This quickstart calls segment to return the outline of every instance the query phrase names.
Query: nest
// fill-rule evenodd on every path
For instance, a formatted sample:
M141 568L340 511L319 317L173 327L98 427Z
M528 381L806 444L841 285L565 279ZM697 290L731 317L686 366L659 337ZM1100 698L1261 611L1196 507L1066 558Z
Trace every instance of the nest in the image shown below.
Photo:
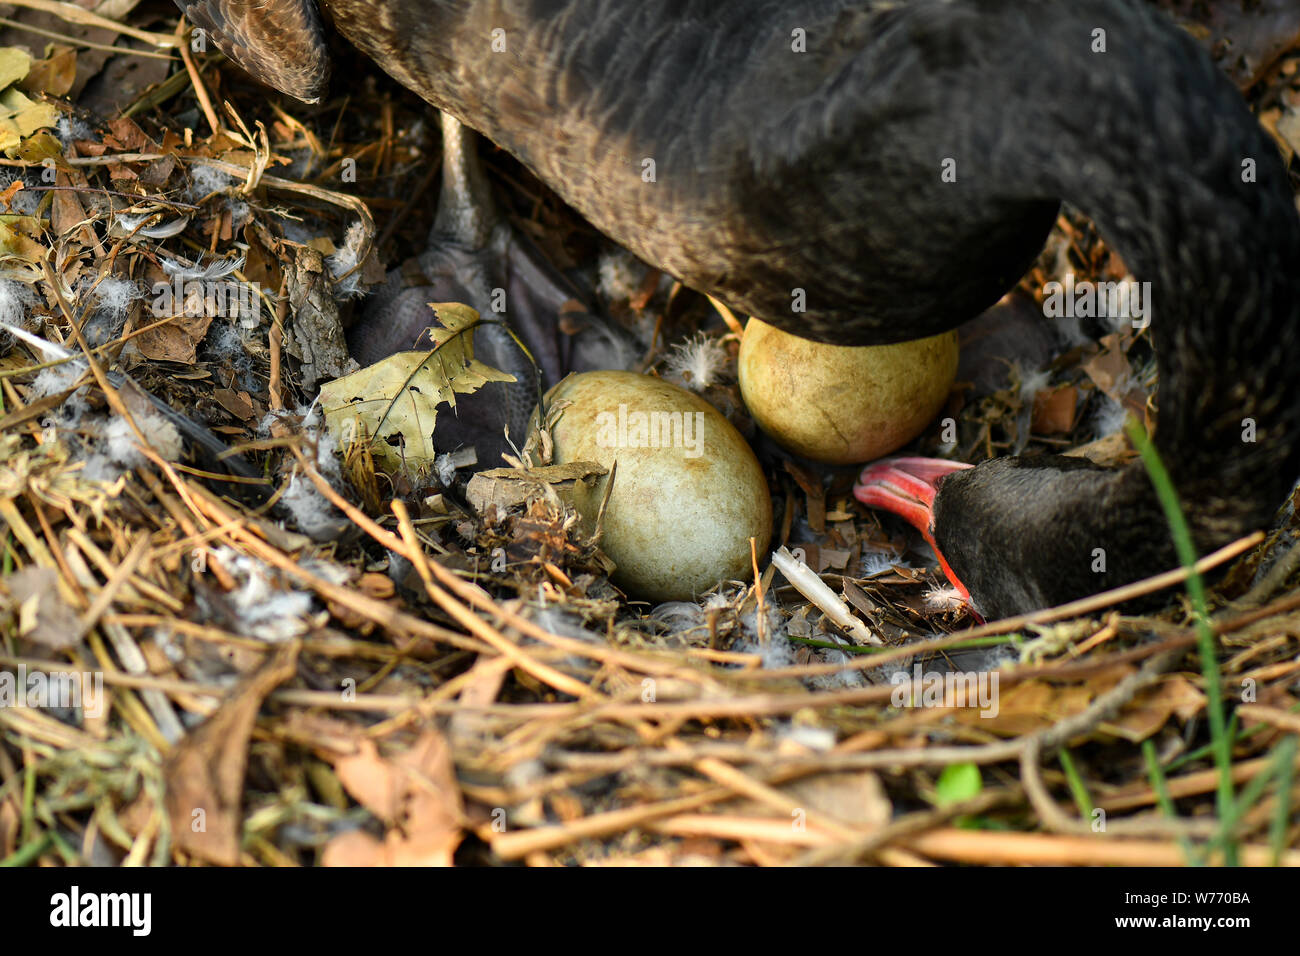
M599 545L554 487L474 507L453 459L427 472L380 469L362 441L338 443L311 406L318 382L348 371L338 337L354 296L417 247L430 219L439 145L426 107L370 70L355 94L364 109L328 102L302 113L254 88L218 56L195 60L166 23L69 22L20 8L19 22L64 35L26 65L3 186L0 372L0 862L36 864L823 863L1147 864L1300 862L1294 766L1300 719L1300 596L1294 508L1275 527L1204 559L1200 569L1222 568L1205 628L1187 599L1145 617L1123 612L1123 602L1185 579L1185 571L1015 620L980 623L946 592L932 556L913 533L852 500L851 473L793 461L758 440L725 373L736 352L735 320L650 270L630 267L633 292L607 310L648 333L647 370L697 385L757 441L777 510L776 540L827 586L815 603L770 564L701 598L651 607L618 591ZM1079 343L1039 368L1011 366L1000 384L955 389L947 411L957 433L933 426L915 448L962 458L1073 448L1110 462L1133 454L1120 437L1094 440L1106 415L1149 417L1155 381L1144 332L1082 328ZM565 264L592 260L603 242L507 156L489 156L494 184L513 220ZM1065 271L1118 281L1127 273L1086 220L1066 210L1020 301ZM1284 132L1300 107L1294 53L1255 96ZM4 44L34 43L12 26ZM673 348L701 325L706 339ZM224 282L240 294L212 299Z

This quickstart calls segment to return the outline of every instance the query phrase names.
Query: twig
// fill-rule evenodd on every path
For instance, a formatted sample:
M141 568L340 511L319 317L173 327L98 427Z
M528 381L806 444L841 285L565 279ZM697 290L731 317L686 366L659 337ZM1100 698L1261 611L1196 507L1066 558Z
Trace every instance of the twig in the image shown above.
M167 34L153 33L135 28L88 11L74 4L52 0L7 0L9 5L48 13L67 22L108 30L130 37L159 48L174 48L182 45L181 41Z
M113 54L174 61L176 57L168 54L98 43L85 39L81 39L0 16L0 24L13 29L56 40L72 46L109 52Z
M118 567L95 598L78 623L78 640L85 636L98 622L100 618L111 606L121 589L126 585L149 548L149 539L147 535L141 535Z
M813 850L791 861L792 866L815 866L838 865L856 862L869 857L882 848L905 839L934 829L958 817L981 814L997 807L1018 803L1022 796L1014 786L1003 790L983 792L969 799L928 810L904 814L867 836L849 843Z
M607 664L614 664L643 673L664 676L675 676L708 686L719 686L712 676L674 660L670 661L644 654L636 654L551 633L495 600L478 586L464 581L436 561L430 561L427 566L443 587L480 611L491 614L500 621L523 634L574 654ZM295 451L304 472L321 494L380 545L414 563L415 559L402 539L385 529L336 491L300 453ZM548 707L567 707L571 705L542 705Z
M1293 542L1284 555L1281 556L1260 581L1251 588L1237 604L1248 607L1256 606L1272 596L1300 566L1300 542Z
M1139 840L1101 840L1090 837L1007 832L991 832L946 828L932 831L904 841L903 845L925 856L957 862L1003 865L1036 865L1059 866L1102 865L1155 867L1187 865L1181 847L1174 843ZM1243 846L1240 852L1242 865L1253 866L1274 866L1271 848L1258 846ZM1300 866L1300 852L1288 851L1281 855L1280 866Z
M1219 830L1218 822L1213 820L1186 820L1150 818L1138 820L1121 820L1107 821L1103 829L1094 831L1089 823L1072 818L1062 810L1051 796L1043 782L1039 765L1042 747L1032 738L1022 752L1020 761L1021 781L1031 805L1043 825L1053 832L1082 835L1111 836L1126 836L1211 837Z
M831 622L857 639L860 644L867 644L884 647L884 641L871 631L864 622L854 616L844 601L829 588L815 572L783 546L771 554L771 561L792 585L808 600L824 613Z
M177 45L201 109L214 135L218 135L223 131L219 120L188 44L183 41L187 33L185 20L183 16L177 24L176 32L181 41Z
M710 295L708 299L733 334L743 338L744 330L744 325L738 320L733 311L719 300Z
M242 527L235 527L230 537L239 542L245 550L302 582L323 597L350 608L386 630L399 636L422 638L481 653L489 648L482 642L399 611L387 604L355 590L334 584L308 571L291 558L265 542L252 532ZM230 522L232 515L203 489L192 489L191 499L196 501L195 511L219 523Z
M357 261L354 266L334 279L336 283L342 281L364 267L373 247L375 228L373 218L364 201L345 193L264 174L257 180L260 184L287 192L299 194L347 209L356 214L363 227L363 240L357 251ZM242 166L222 160L197 156L183 156L184 161L210 167L234 176L250 177L250 167Z
M1267 723L1280 730L1295 734L1300 734L1300 714L1292 713L1277 707L1249 703L1238 705L1235 712L1241 720L1253 719Z
M841 673L845 671L870 669L888 662L950 647L973 639L1004 634L1022 629L1030 624L1047 623L1088 614L1186 581L1189 571L1185 568L1178 568L1141 581L1059 606L988 623L940 638L913 643L878 653L867 654L860 659L841 664L813 665L765 670L755 675L755 679L768 680L822 676ZM1196 571L1203 572L1233 559L1259 544L1265 537L1263 532L1255 532L1212 553L1196 563Z
M268 392L271 411L279 411L284 409L282 390L282 348L285 326L288 310L288 270L282 279L277 299L275 312L268 335L269 361L269 373Z
M785 793L759 781L717 758L704 758L697 762L696 769L705 776L745 797L773 808L787 815L800 810L805 814L807 823L825 831L838 840L855 839L862 835L861 831L841 821L792 799ZM790 826L788 819L781 824L788 830Z
M63 292L62 282L51 264L48 255L39 262L61 313L66 321L96 381L113 411L126 421L139 447L140 452L165 474L180 496L192 510L198 511L190 500L183 481L170 464L156 452L125 405L117 389L113 387L84 337Z
M586 684L549 666L536 661L521 648L510 641L436 584L430 569L430 564L420 545L404 502L394 499L392 506L403 539L407 546L406 552L421 579L430 598L462 626L511 660L517 667L558 690L584 700L601 700L605 697Z

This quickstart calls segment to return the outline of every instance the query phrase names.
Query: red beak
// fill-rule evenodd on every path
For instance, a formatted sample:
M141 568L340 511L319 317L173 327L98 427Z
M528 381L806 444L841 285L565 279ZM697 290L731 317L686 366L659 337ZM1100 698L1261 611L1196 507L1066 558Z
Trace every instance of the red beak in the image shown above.
M933 523L933 507L939 482L952 472L973 467L965 463L918 457L898 457L879 461L865 467L854 489L855 497L864 504L897 514L917 529L932 548L946 577L969 604L969 591L954 573L935 541Z

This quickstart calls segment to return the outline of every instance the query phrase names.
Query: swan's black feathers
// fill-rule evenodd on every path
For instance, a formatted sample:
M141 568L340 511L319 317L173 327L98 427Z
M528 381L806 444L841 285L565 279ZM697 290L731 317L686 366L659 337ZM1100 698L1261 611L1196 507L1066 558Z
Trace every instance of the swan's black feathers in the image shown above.
M684 282L801 336L843 344L887 343L938 333L978 314L1013 286L1039 252L1062 199L1091 215L1139 279L1153 284L1151 331L1160 362L1158 443L1205 550L1266 522L1300 471L1300 390L1292 370L1300 342L1300 224L1282 158L1234 88L1190 37L1138 0L327 0L339 30L399 81L511 152L605 233ZM1055 602L1168 566L1173 553L1143 472L1079 472L1027 461L983 466L945 480L938 504L954 570L976 591L979 574L1028 575L1034 579L997 600L1000 612ZM302 0L265 0L266 7L239 18L235 55L264 56L251 26L273 6L293 7ZM1103 548L1115 573L1101 582L1080 558ZM314 75L316 62L288 63L297 46L277 50L294 75ZM233 0L205 0L204 10L237 9ZM247 64L272 75L264 57Z

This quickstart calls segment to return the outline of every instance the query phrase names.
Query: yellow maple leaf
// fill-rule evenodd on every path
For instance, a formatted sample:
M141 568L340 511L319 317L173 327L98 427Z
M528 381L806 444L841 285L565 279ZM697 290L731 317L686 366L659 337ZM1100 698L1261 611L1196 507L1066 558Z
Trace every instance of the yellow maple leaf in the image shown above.
M432 438L440 405L454 407L457 394L471 394L490 382L515 383L515 376L497 370L473 358L473 331L481 320L476 310L458 303L431 304L443 327L429 330L436 347L431 351L403 351L351 374L322 385L320 395L325 418L332 434L344 445L362 436L369 440L377 466L386 471L397 471L401 466L431 462L436 454Z

